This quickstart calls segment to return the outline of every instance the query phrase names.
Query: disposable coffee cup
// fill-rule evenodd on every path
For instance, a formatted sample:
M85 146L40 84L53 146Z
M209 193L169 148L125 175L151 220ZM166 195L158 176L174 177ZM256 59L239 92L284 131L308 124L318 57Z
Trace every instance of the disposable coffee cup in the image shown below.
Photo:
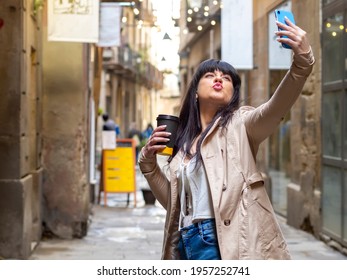
M162 155L171 156L173 152L174 145L176 140L178 124L179 124L179 118L175 116L170 115L160 114L157 118L157 126L166 125L166 131L171 133L170 137L169 135L170 140L169 142L157 143L160 145L166 145L166 147L161 151L158 154Z

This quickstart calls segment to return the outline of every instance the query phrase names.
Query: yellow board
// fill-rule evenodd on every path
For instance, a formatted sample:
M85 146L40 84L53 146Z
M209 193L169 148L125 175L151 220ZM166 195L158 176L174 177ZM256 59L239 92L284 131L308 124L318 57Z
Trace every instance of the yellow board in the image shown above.
M135 197L135 206L136 204L136 196L135 155L135 149L134 144L132 139L117 139L117 145L116 149L112 150L103 150L103 188L105 199L105 206L107 202L106 197L107 192L116 193L129 193L133 192Z

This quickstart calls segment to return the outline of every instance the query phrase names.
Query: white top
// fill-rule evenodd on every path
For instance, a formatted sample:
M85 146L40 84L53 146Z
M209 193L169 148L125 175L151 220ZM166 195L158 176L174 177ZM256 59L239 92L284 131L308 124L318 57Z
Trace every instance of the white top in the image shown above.
M180 228L185 227L197 222L205 219L214 218L214 215L211 195L204 165L202 164L196 167L196 155L187 163L184 163L185 156L184 156L180 165L178 176L178 184L181 204L180 223Z

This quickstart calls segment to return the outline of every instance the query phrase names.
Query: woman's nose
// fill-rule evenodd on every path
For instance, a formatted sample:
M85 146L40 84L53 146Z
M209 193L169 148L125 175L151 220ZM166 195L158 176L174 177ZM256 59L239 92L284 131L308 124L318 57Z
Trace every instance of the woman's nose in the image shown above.
M222 76L220 75L215 75L214 81L217 82L217 81L220 82L222 81Z

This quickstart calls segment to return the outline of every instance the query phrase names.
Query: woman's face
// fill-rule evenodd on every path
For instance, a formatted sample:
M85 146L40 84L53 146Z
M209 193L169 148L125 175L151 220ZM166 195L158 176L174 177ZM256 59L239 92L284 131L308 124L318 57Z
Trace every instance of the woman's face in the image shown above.
M200 80L198 86L197 92L200 108L200 110L204 110L206 108L217 110L221 107L226 106L230 101L232 97L234 89L231 76L227 74L223 74L220 70L216 70L213 72L208 72L203 75Z

